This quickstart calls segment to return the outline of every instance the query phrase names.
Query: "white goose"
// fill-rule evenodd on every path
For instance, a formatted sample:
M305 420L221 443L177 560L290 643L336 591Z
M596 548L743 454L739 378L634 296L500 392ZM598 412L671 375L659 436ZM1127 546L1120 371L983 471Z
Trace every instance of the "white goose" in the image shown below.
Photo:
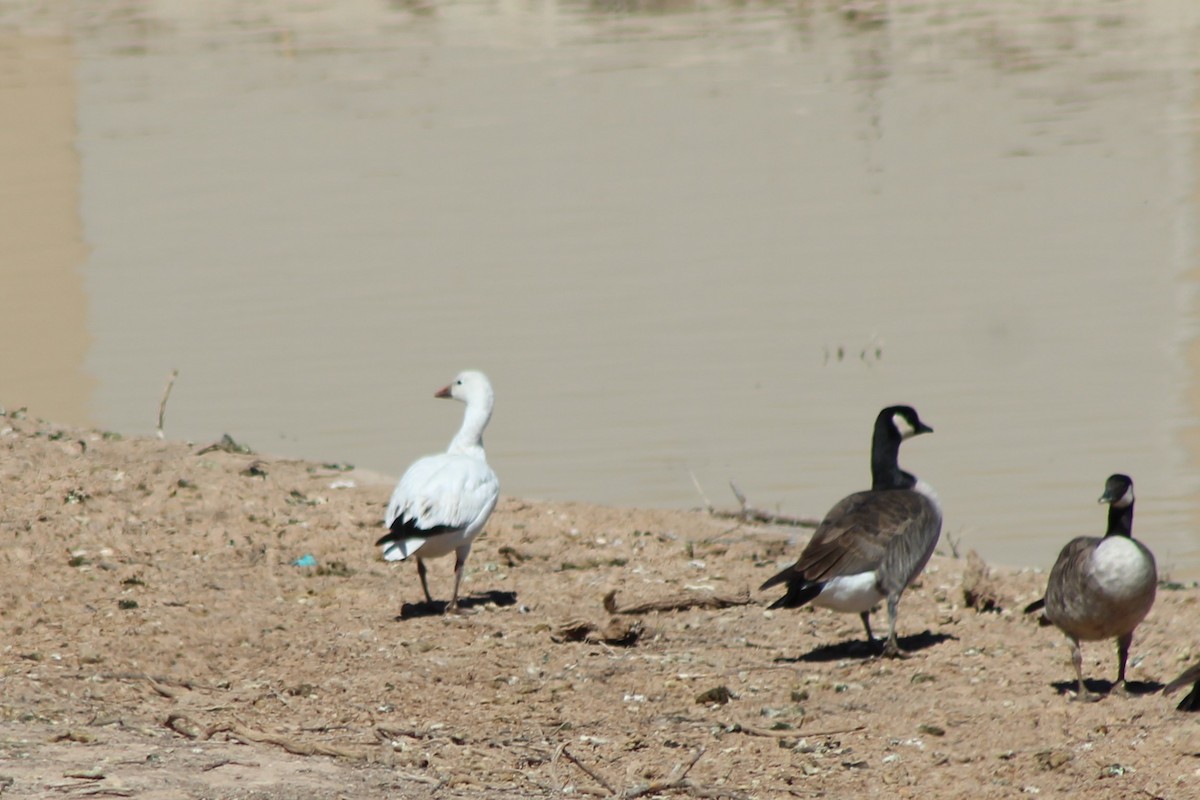
M493 411L494 395L490 382L482 372L466 371L459 374L452 383L437 392L434 397L458 399L466 404L463 424L445 453L426 456L412 463L397 484L386 511L385 526L390 530L375 543L383 548L383 558L389 561L404 560L415 555L418 572L427 603L433 603L428 587L424 559L456 553L454 588L447 612L457 611L459 589L465 563L474 539L483 528L498 501L499 481L487 462L481 436Z

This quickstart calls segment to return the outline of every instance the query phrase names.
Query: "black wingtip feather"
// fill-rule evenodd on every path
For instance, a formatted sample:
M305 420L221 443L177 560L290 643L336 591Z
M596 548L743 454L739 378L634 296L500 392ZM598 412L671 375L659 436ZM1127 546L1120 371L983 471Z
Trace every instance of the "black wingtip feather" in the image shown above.
M796 581L787 585L787 591L785 595L777 600L768 607L769 609L788 608L797 608L803 606L817 596L824 587L825 583L811 583L803 581Z
M1030 614L1042 610L1045 606L1045 597L1035 601L1024 608L1024 614Z
M390 543L403 541L415 538L427 538L434 535L458 530L451 526L439 525L424 529L418 527L414 519L397 518L392 523L388 532L379 538L376 542L376 546L381 546Z

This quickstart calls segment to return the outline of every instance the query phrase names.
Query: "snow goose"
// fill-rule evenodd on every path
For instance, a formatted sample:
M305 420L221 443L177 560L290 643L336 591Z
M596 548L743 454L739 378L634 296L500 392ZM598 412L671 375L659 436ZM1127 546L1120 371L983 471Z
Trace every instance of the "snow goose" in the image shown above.
M876 645L869 622L870 610L886 597L890 631L882 654L888 657L904 657L896 638L896 610L901 594L926 565L937 543L942 523L941 505L929 486L898 466L900 442L915 435L933 432L910 406L893 406L882 409L875 420L871 455L872 489L847 496L831 508L796 562L763 583L761 590L785 583L787 592L769 608L797 608L811 601L814 605L861 616L869 645Z
M456 555L454 588L447 612L457 611L458 595L464 567L474 539L483 528L498 501L499 485L497 477L486 461L482 435L492 413L494 402L493 390L486 376L479 371L466 371L459 374L452 383L437 392L434 397L455 399L466 403L463 424L445 453L426 456L413 463L402 476L391 497L385 516L386 533L375 544L383 548L383 558L392 562L414 556L426 601L433 603L427 583L424 559L443 556L453 551Z
M1157 580L1155 560L1151 551L1131 536L1134 502L1133 482L1128 475L1114 474L1108 478L1099 502L1109 504L1107 532L1104 537L1076 537L1062 549L1050 573L1044 598L1025 608L1028 614L1043 607L1046 619L1065 633L1072 643L1072 658L1078 684L1078 700L1093 701L1099 698L1087 690L1084 683L1080 642L1116 638L1118 653L1117 685L1124 691L1127 659L1135 628L1148 614L1155 599Z

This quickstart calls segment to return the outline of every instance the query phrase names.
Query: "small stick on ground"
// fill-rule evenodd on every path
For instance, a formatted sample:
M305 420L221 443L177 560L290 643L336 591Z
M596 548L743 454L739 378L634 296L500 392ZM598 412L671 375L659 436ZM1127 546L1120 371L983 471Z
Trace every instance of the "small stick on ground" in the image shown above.
M689 474L694 485L697 491L704 503L704 509L710 514L714 514L714 508L711 502L703 490L694 471L689 469Z
M214 770L223 766L233 765L254 768L261 766L259 762L248 762L231 759L221 759L200 769L205 772Z
M686 776L707 750L701 746L686 765L678 764L674 767L668 777L660 781L655 781L643 786L625 790L620 796L621 800L628 800L650 794L677 789L687 788Z
M604 595L603 604L606 611L611 614L633 615L665 611L681 611L693 608L716 609L750 604L752 601L748 592L744 592L734 595L701 594L694 592L687 592L674 595L661 599L619 608L616 602L616 590Z
M209 729L205 738L209 738L218 733L225 733L232 738L245 743L262 743L275 745L294 755L309 756L320 755L362 761L367 760L367 756L363 753L343 749L317 743L310 744L296 741L280 736L250 729L236 723L219 725Z
M160 440L165 438L164 427L166 406L175 381L179 373L178 369L173 369L165 386L160 402L157 429L157 436Z
M617 794L612 785L596 772L578 759L566 749L566 743L560 745L556 752L553 760L557 760L560 755L578 767L585 773L600 785L612 796Z
M725 733L742 733L748 735L769 738L820 737L824 736L843 735L865 730L866 726L862 725L849 728L820 731L808 731L800 729L795 729L784 731L769 731L748 726L735 722L725 726Z

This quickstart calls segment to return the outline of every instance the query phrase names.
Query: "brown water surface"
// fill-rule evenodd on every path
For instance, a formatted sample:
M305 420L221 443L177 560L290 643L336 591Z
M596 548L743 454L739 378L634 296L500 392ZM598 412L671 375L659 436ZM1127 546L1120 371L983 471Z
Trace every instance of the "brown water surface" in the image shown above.
M206 441L226 432L264 451L346 461L390 473L450 440L460 409L430 398L461 367L485 368L499 393L488 451L508 494L643 505L697 506L692 473L715 503L731 505L730 478L758 505L811 516L866 483L870 422L883 404L912 402L938 432L905 445L904 464L936 486L946 506L946 533L997 562L1048 565L1069 536L1102 533L1105 513L1094 503L1109 472L1128 471L1138 483L1138 531L1173 577L1200 577L1200 445L1195 345L1198 9L1193 2L822 3L638 2L125 2L24 4L0 12L0 220L0 402L49 417L130 432L151 432L167 373L181 370L167 413L167 435Z

